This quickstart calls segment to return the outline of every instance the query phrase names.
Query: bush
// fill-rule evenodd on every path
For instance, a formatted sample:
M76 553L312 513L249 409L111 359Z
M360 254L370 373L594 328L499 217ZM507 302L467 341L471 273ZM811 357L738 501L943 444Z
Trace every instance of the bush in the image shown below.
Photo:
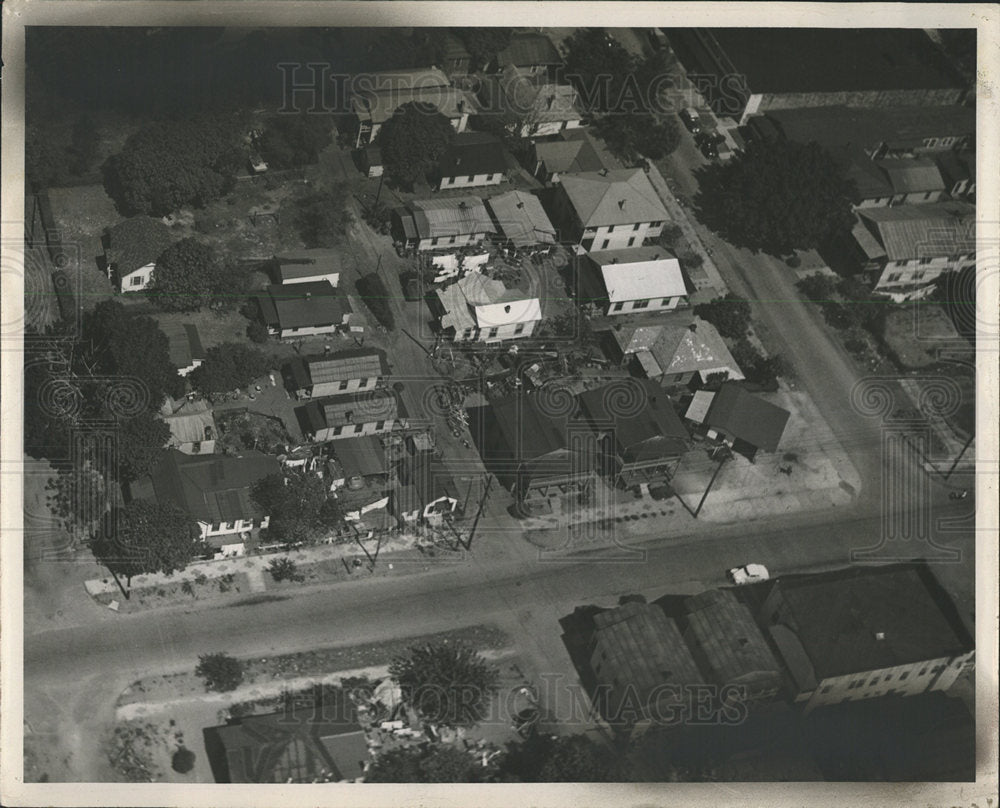
M707 303L700 304L694 307L694 314L712 324L722 336L732 339L740 339L745 336L749 328L751 316L751 310L749 302L742 298L729 293L725 298L717 298Z
M389 330L393 330L395 326L394 317L389 297L389 292L381 278L376 274L372 273L358 279L356 286L359 295L382 326Z
M196 758L195 753L185 747L181 746L174 754L172 760L172 766L173 770L184 775L193 769Z
M696 269L702 266L704 262L704 260L700 254L693 252L689 252L680 256L680 262L685 269Z
M826 275L816 273L803 278L797 282L797 288L808 301L821 302L829 300L836 290L836 283L834 279Z
M261 321L254 319L248 325L246 331L248 338L255 343L265 343L268 339L269 334L266 326Z
M801 266L801 260L797 254L793 254L784 260L786 264L789 268L795 269Z
M297 582L301 582L305 580L305 576L298 572L295 562L286 557L271 559L267 569L275 582L279 582L287 580Z
M234 690L243 680L243 666L240 661L224 653L219 653L200 655L198 665L195 670L196 675L203 677L207 690L226 692Z

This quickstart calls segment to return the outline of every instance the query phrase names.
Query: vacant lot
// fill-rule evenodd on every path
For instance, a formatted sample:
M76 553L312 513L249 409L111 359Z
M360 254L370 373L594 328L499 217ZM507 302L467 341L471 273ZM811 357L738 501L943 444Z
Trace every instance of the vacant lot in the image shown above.
M900 365L906 369L924 368L941 362L939 354L943 351L972 350L967 341L959 335L943 306L925 302L916 302L907 307L898 309L890 313L886 319L884 340Z

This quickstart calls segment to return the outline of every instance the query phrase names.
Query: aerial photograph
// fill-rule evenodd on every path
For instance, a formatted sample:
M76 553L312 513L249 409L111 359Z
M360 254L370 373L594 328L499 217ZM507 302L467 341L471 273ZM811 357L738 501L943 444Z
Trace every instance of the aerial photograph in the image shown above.
M717 783L818 782L974 782L976 778L976 354L977 32L975 28L33 27L24 30L23 783L177 784Z

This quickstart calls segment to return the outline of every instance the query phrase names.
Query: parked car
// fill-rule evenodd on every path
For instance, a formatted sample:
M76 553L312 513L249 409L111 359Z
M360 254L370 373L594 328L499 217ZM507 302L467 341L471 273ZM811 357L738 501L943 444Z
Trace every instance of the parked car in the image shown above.
M725 139L717 133L713 132L704 132L704 131L695 136L695 141L703 155L708 159L717 159L719 156L718 144Z
M751 563L744 566L730 569L726 572L730 580L736 585L742 585L756 583L769 580L769 573L766 567L760 564Z
M685 127L693 134L698 134L701 130L701 120L698 111L694 108L683 108L678 114Z
M249 157L249 163L252 174L260 174L265 173L268 169L268 165L257 151L251 151Z

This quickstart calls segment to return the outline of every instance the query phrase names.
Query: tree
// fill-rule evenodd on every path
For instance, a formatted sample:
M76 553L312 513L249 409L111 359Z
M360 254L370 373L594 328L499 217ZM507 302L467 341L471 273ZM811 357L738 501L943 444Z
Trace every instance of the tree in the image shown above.
M149 473L162 458L167 443L170 438L170 429L164 421L147 411L122 422L117 432L119 438L117 464L115 468L105 470L113 477L123 482L134 481Z
M456 31L472 58L472 69L479 69L489 64L498 53L509 46L514 30L510 28L486 27L475 27L473 28L461 28Z
M196 758L195 753L185 747L182 746L177 749L172 758L172 766L173 770L184 775L193 769Z
M236 127L233 121L220 116L156 122L145 127L129 137L120 152L105 163L105 188L123 212L161 216L188 205L202 207L231 190L235 183L235 173L242 164L244 156L239 147Z
M378 755L365 776L365 782L376 783L463 783L483 781L483 769L469 753L454 746L425 744L418 747L406 747L390 750Z
M244 670L241 661L222 652L218 652L199 656L199 662L194 672L205 680L206 689L211 691L226 692L236 689L243 680Z
M78 540L83 540L90 536L100 524L108 508L109 498L104 476L86 458L79 467L69 471L62 471L50 482L46 489L50 491L49 504L53 511L63 522L63 527Z
M172 506L141 500L134 500L122 508L115 508L106 518L106 528L90 546L98 560L115 573L128 577L148 573L171 573L182 569L194 558L200 543L200 534L197 524L188 514Z
M378 140L386 170L395 183L410 189L415 183L425 180L426 176L437 166L441 157L454 138L454 131L447 118L431 104L423 102L411 102L402 106L381 128Z
M428 644L411 648L409 656L398 657L390 664L389 673L400 685L404 699L428 721L448 726L471 726L485 718L487 705L498 680L498 671L468 645L457 644Z
M329 115L319 115L303 112L297 115L280 115L266 119L259 143L260 152L271 168L280 170L315 164L321 151L332 142L333 121Z
M91 117L85 114L78 118L73 128L71 142L68 151L70 156L69 169L73 175L82 175L88 171L97 155L100 138L96 125Z
M829 276L818 273L814 273L799 280L796 285L799 290L807 300L814 302L821 302L829 300L834 294L836 287L836 283L834 279Z
M594 127L597 135L603 139L614 154L626 163L635 163L644 156L655 161L666 157L676 149L681 141L678 125L673 119L667 118L659 121L653 114L646 112L639 112L629 115L608 115L598 120Z
M635 112L645 108L633 76L637 62L620 43L600 28L582 28L564 41L565 55L565 74L578 89L584 107L591 112L615 112L620 113Z
M610 782L613 778L613 767L609 760L608 752L583 735L556 736L534 734L526 742L509 744L499 763L501 779L527 782Z
M350 193L342 187L329 191L322 191L308 194L289 201L284 206L283 218L288 218L292 226L307 247L332 247L343 243L354 218L347 206Z
M51 141L52 132L29 124L25 127L25 169L28 179L39 188L49 187L63 180L68 170L66 150Z
M712 324L722 336L732 339L739 339L745 336L749 328L751 317L751 310L749 302L731 293L722 298L716 298L709 302L696 305L693 310L694 314Z
M207 350L203 363L192 371L189 377L193 386L204 394L216 394L228 392L248 386L253 380L262 376L268 371L268 360L260 350L240 343L224 343Z
M196 311L206 302L215 277L219 271L218 267L219 261L213 248L190 237L174 243L159 257L147 294L158 307L166 311Z
M268 531L269 537L290 545L307 543L334 530L342 521L342 514L336 499L331 496L325 481L316 475L290 471L283 474L270 475L258 481L251 490L251 497L263 513L270 516Z
M732 356L741 369L747 381L765 387L771 387L775 385L779 377L787 375L790 371L788 364L781 355L764 356L748 339L744 337L737 340L732 349Z
M374 272L359 278L356 282L357 291L369 309L383 327L389 330L393 330L395 326L394 317L389 292L381 278Z
M293 560L286 557L272 559L268 565L268 570L275 582L281 582L287 580L297 582L303 582L305 578L298 570L297 566Z
M855 185L843 177L840 168L830 155L815 143L804 144L792 141L754 141L726 163L713 163L699 170L700 191L695 199L700 220L735 245L782 256L796 249L810 249L818 246L837 233L850 228L853 220L851 201L856 192Z

